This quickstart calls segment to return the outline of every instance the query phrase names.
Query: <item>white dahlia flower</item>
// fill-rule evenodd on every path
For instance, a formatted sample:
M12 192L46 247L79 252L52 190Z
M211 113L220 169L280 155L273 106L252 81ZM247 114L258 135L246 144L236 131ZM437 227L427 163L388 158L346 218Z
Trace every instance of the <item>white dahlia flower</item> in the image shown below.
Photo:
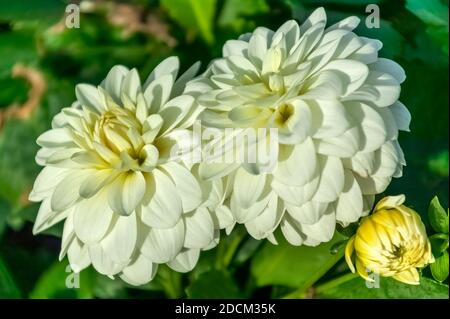
M225 195L225 179L208 183L196 180L196 167L189 167L179 158L172 156L171 149L175 145L184 149L193 143L189 128L201 110L192 95L186 94L185 85L198 71L198 64L194 65L176 80L179 67L178 58L170 57L158 65L142 86L136 69L130 70L122 66L114 66L100 86L81 84L76 87L77 100L71 107L65 108L53 118L52 129L40 135L37 142L41 147L36 158L38 164L45 166L37 178L29 198L33 201L42 201L33 230L35 235L64 219L64 226L60 259L67 254L72 269L77 273L91 264L100 273L113 277L117 275L130 284L137 285L149 282L155 275L158 264L165 263L174 270L182 272L191 270L197 262L200 250L213 247L218 241L219 229L228 226L233 220L223 212L218 219L214 212L221 204Z
M251 235L258 239L267 238L276 243L273 233L279 226L286 239L293 245L314 245L331 240L337 222L346 225L359 219L370 211L375 195L384 191L393 177L400 177L405 160L397 140L399 130L408 131L410 115L405 106L399 102L400 84L406 79L403 69L393 61L377 57L382 45L380 41L358 36L352 31L359 23L358 17L349 17L327 28L325 9L319 8L300 26L293 20L286 22L275 32L261 26L252 33L242 35L238 40L227 41L223 49L223 57L212 62L202 78L193 81L191 86L208 86L210 90L199 97L199 103L207 109L200 115L204 125L218 128L233 127L278 128L279 149L276 168L268 174L259 163L225 164L202 163L199 170L204 178L217 177L234 171L234 186L229 205L236 222L244 224Z

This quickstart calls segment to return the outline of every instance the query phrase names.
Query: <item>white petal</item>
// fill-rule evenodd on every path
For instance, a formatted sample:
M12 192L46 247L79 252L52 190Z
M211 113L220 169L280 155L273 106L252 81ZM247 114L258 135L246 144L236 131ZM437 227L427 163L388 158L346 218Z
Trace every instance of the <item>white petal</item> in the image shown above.
M317 223L324 213L328 207L329 203L324 203L312 201L309 201L300 206L296 206L286 203L287 212L288 212L290 216L298 222L302 224L313 224Z
M344 171L342 163L340 159L332 156L325 157L320 155L319 160L321 167L321 172L319 185L313 198L314 201L323 202L332 202L337 199L340 195L344 186Z
M411 120L411 115L406 107L400 101L396 101L391 107L389 107L395 119L398 129L400 130L409 132L410 131L409 127Z
M152 227L165 228L174 227L180 219L182 212L182 205L181 200L177 193L177 189L171 179L161 171L154 169L147 179L147 194L144 198L141 210L141 217L144 223Z
M85 243L95 243L101 240L107 232L113 217L113 212L109 206L106 198L106 194L104 192L98 194L95 196L88 199L81 200L75 207L74 216L74 227L78 238Z
M318 139L329 138L341 135L350 128L350 124L348 116L348 112L344 106L344 105L337 101L315 100L317 101L308 101L309 106L311 107L312 119L312 131L313 137Z
M90 257L88 251L88 246L83 244L82 242L75 238L70 244L67 253L71 269L76 273L78 273L90 265L91 263Z
M184 216L186 228L185 232L185 236L184 247L189 248L201 248L205 247L213 240L214 232L214 224L210 214L207 208L201 207L194 211Z
M291 244L295 246L299 246L303 244L304 238L303 239L304 235L302 237L302 233L296 221L289 216L290 215L285 215L282 220L280 224L280 227L283 234L287 241Z
M278 166L274 174L275 178L281 182L293 186L301 186L312 180L316 172L317 163L316 152L314 145L311 139L307 139L302 144L298 144L294 146L284 146L280 147L280 150Z
M104 81L104 88L113 99L117 102L121 102L121 97L122 87L124 80L125 76L130 72L126 67L120 65L116 65L109 71Z
M170 268L174 270L182 273L191 271L195 266L199 258L200 253L200 249L184 249L172 260L166 264L170 267Z
M62 211L58 212L54 212L51 207L51 202L50 198L46 198L48 199L44 199L39 209L33 228L33 234L39 233L51 227L68 216L73 209L72 208Z
M76 146L71 132L68 128L57 128L46 131L37 138L37 144L42 147L54 148L57 147L72 147Z
M116 213L123 215L130 215L141 202L146 190L146 184L145 179L142 173L138 171L129 171L131 172L124 173L115 180L108 190L109 195L108 198L108 202L112 210Z
M302 186L290 186L283 183L277 180L273 180L271 185L274 191L284 200L293 205L300 206L311 199L316 192L319 184L319 174L313 180Z
M79 189L84 180L88 177L92 170L73 170L63 178L59 184L56 187L54 192L51 198L51 206L53 211L62 211L68 208L73 204L79 199Z
M97 271L101 274L109 276L113 276L121 272L125 265L126 264L120 264L116 263L111 259L109 255L109 251L107 251L103 248L101 244L95 244L88 247L89 257L91 260L92 264L96 271Z
M161 63L156 66L147 79L144 85L145 88L153 81L165 75L169 74L174 78L176 78L179 68L179 61L178 57L174 56L171 56L162 61Z
M345 182L343 190L337 201L336 206L336 220L340 222L347 223L351 223L356 221L362 216L363 210L363 200L361 190L358 184L353 175L349 170L344 170L345 178Z
M132 285L137 286L145 284L151 281L155 276L157 271L158 265L153 263L140 253L134 262L129 265L123 269L120 278L126 282Z
M266 175L263 174L255 175L247 173L243 168L239 168L236 172L234 184L234 192L238 205L242 208L248 208L256 202L260 197L263 192L266 182Z
M44 167L36 178L33 188L29 196L29 201L40 201L46 198L51 196L53 192L55 187L62 181L69 172L69 170L56 167L48 166Z
M182 204L184 212L189 212L197 208L200 204L202 200L202 195L201 191L200 186L193 175L184 167L174 162L170 162L163 165L162 168L167 172L174 182L177 192L180 197Z
M333 205L330 205L327 211L317 223L310 225L302 224L301 227L302 232L308 237L321 242L326 242L330 241L334 234L336 222L335 214Z
M152 228L149 233L141 248L142 253L153 262L158 263L165 263L174 259L179 253L183 246L185 231L185 226L182 218L174 227L165 229Z
M276 195L277 194L273 194L266 208L260 215L253 219L246 222L245 226L250 235L257 239L261 239L265 238L271 234L276 228L281 220L285 209L283 204L281 200L280 201Z
M87 84L79 84L75 87L75 91L77 99L82 105L87 107L91 110L99 114L104 112L105 108L102 97L100 95L98 89L94 86Z
M111 226L111 229L101 242L103 249L108 252L108 254L112 261L119 263L125 263L129 261L135 248L137 239L137 225L136 214L134 213L128 216L117 216Z

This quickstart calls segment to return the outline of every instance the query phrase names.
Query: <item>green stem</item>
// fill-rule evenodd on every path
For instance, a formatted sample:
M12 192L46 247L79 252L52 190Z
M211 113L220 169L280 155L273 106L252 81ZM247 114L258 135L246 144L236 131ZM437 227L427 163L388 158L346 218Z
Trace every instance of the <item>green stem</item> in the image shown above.
M222 245L218 248L218 257L216 261L216 265L219 268L227 268L230 264L242 240L247 234L244 227L239 227L234 230L233 237L231 237L229 242L224 241Z
M353 279L358 277L358 274L354 273L347 273L345 274L340 276L332 279L316 287L315 290L316 293L319 294L325 291L338 286Z

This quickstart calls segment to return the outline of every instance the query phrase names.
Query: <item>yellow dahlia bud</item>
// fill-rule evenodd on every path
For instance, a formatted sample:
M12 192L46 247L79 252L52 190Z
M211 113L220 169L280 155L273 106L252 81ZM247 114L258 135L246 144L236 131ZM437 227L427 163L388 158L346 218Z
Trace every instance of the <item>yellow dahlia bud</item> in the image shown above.
M373 272L385 277L391 277L406 284L419 285L419 274L417 269L435 261L431 251L431 246L426 234L425 227L419 216L414 210L402 205L405 199L404 195L386 197L379 201L371 215L364 218L356 233L348 242L345 253L345 258L351 270L355 273L355 268L352 261L352 256L355 252L356 270L360 276L370 281L374 280L368 277L368 272Z

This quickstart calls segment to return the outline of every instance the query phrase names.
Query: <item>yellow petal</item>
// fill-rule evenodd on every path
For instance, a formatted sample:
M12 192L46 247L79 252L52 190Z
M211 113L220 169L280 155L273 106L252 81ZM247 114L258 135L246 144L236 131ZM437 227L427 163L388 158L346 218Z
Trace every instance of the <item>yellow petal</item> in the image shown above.
M345 259L352 273L355 273L355 268L352 262L352 255L354 251L354 244L355 236L352 236L347 243L345 250Z

